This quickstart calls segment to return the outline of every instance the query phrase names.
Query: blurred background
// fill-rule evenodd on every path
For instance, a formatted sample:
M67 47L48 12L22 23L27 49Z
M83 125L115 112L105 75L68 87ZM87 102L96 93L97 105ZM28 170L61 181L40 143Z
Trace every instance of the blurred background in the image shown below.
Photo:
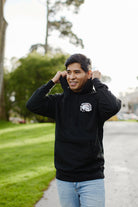
M105 135L104 141L106 164L106 177L107 207L123 207L138 206L138 176L138 165L136 165L138 158L137 138L138 132L138 22L138 0L27 0L0 0L0 199L0 207L33 207L38 200L43 197L43 190L48 188L50 181L55 178L54 157L55 123L44 123L54 121L48 118L36 115L27 110L26 103L29 98L36 89L50 80L58 70L65 70L64 62L71 54L78 53L82 53L91 59L92 63L92 70L99 69L102 74L102 81L109 86L109 90L122 100L122 106L120 112L105 123L104 131ZM51 93L57 93L62 92L60 84L56 84ZM58 205L52 190L52 200ZM48 197L44 200L47 201Z
M1 96L0 117L8 119L11 117L19 116L25 119L32 116L25 107L25 103L34 90L41 85L46 82L55 74L57 70L64 70L64 62L69 55L75 53L83 53L91 59L93 69L97 69L101 71L102 75L102 80L106 82L112 92L122 100L122 109L118 117L120 119L137 119L138 113L138 63L137 58L138 38L138 4L137 0L118 0L114 1L108 0L84 0L77 1L35 0L1 0L1 18L5 24L2 31L1 25L1 42L1 46L2 50L1 55L0 92ZM61 90L58 85L54 92L57 92Z

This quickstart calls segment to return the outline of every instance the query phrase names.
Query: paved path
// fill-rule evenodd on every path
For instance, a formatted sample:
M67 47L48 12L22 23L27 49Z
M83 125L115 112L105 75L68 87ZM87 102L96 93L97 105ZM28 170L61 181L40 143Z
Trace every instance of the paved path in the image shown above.
M60 207L60 205L57 192L56 183L55 178L50 184L50 185L47 191L45 191L43 197L35 206L36 207Z
M106 179L105 177L106 199L106 207L138 207L138 122L106 122L105 127L104 139L105 159L106 160L105 165L105 173ZM57 193L56 184L55 180L53 180L50 185L49 189L45 192L43 197L34 207L60 207L59 201Z

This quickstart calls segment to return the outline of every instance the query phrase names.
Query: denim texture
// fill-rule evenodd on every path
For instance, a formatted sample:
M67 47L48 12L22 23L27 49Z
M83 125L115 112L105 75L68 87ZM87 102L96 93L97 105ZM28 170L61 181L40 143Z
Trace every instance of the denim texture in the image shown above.
M61 207L105 207L105 194L104 179L99 179L87 181L77 182L69 182L56 179L57 186Z

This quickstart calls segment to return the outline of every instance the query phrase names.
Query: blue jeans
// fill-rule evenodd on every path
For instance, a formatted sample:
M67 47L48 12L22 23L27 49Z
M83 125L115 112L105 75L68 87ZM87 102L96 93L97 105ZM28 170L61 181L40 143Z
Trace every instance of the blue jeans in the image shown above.
M77 182L69 182L56 179L58 192L60 201L61 207L105 207L105 196L104 179L99 179L87 181Z

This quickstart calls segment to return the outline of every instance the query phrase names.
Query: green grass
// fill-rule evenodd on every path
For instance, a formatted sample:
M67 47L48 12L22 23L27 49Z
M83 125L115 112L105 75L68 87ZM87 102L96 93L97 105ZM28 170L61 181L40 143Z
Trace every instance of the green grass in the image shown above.
M55 125L50 123L38 124L17 125L12 123L0 122L0 207L33 207L37 201L41 198L43 194L43 190L47 188L50 181L55 177L54 158L54 131Z

